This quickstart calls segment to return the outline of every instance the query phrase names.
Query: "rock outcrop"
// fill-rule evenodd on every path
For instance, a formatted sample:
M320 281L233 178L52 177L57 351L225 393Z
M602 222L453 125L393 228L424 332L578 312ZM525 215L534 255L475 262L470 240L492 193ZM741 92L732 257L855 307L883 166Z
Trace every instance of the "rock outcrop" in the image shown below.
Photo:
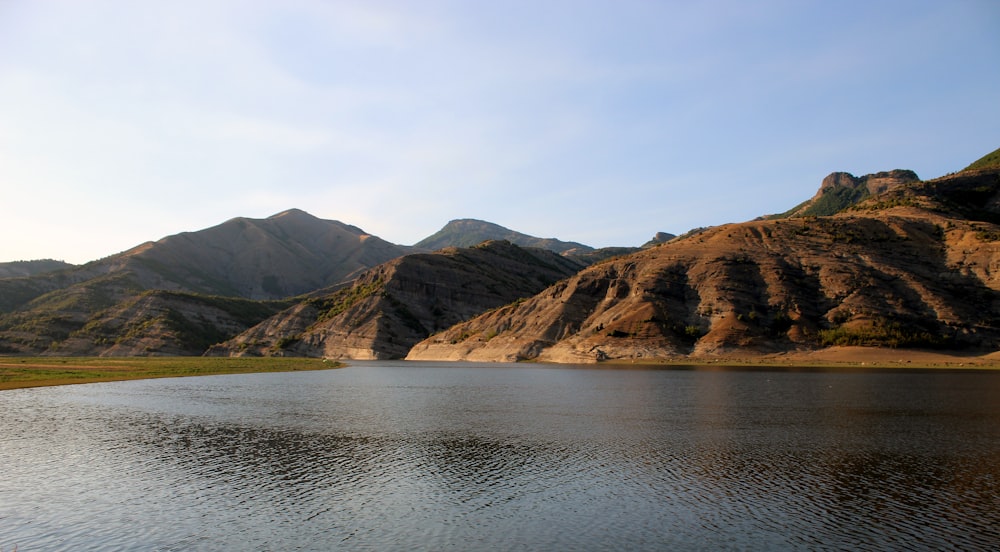
M664 232L657 232L652 238L641 246L643 249L656 246L661 244L666 243L676 238L677 236L673 234Z
M774 215L765 218L786 218L806 216L829 216L842 211L870 197L881 194L902 185L919 181L918 176L912 170L895 170L856 177L847 172L835 172L824 178L818 191L811 199L780 215Z

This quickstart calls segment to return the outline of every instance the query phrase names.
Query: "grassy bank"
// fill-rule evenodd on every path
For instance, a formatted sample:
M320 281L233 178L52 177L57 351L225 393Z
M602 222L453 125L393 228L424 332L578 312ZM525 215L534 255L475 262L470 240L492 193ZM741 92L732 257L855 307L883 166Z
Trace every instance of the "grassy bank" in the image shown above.
M311 358L255 358L187 357L145 357L111 358L80 357L70 358L42 357L0 357L0 390L30 387L126 380L171 377L328 369L343 366L339 363Z

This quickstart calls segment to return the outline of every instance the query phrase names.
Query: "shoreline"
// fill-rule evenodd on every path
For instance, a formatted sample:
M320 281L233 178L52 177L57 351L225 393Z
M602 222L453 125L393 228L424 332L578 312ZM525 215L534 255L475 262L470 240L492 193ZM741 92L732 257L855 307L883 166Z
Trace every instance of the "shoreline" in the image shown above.
M609 360L597 364L611 366L664 366L721 367L831 369L902 369L955 370L1000 370L1000 352L968 354L925 350L913 350L859 347L831 347L826 349L811 351L799 351L776 353L761 353L745 355L731 355L723 354L713 357L681 357L666 359Z
M285 357L73 357L0 357L0 392L13 389L175 377L284 372L333 369L344 367L345 363L316 358Z
M0 392L13 389L158 378L336 369L347 366L347 362L315 358L293 357L0 357ZM850 370L892 370L896 369L978 371L1000 370L1000 352L972 354L947 353L938 351L887 349L856 347L832 347L828 349L764 354L722 355L711 357L688 357L610 360L583 366L596 369L617 369L640 368L755 369ZM544 363L559 367L563 363Z

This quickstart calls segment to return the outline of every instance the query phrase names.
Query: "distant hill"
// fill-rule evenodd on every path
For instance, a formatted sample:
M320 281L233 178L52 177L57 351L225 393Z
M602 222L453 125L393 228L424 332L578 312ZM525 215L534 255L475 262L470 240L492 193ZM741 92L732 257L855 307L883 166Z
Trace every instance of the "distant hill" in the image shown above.
M145 289L163 289L256 299L275 299L297 295L349 279L361 271L409 252L408 248L390 243L368 234L356 227L336 221L320 219L298 209L291 209L264 219L237 218L204 230L173 235L153 243L147 243L105 261L115 268L131 270Z
M566 242L553 238L539 238L514 231L496 224L474 219L457 219L449 222L439 231L415 244L415 248L435 250L447 247L470 247L489 240L504 240L523 247L534 247L546 249L562 254L570 252L577 254L582 254L593 251L592 247L574 242Z
M65 352L69 338L85 335L96 325L113 326L113 322L100 322L109 310L121 309L149 290L169 291L179 295L147 297L147 301L207 301L206 297L227 297L236 299L273 300L301 294L349 280L366 269L406 253L411 249L386 242L345 223L320 219L294 208L265 219L237 218L204 230L178 234L72 269L26 277L0 280L0 352L43 353L57 354ZM221 341L259 321L241 311L238 323L219 322L218 327L232 330L230 334L215 332ZM97 341L90 349L74 339L72 349L80 354L99 354L106 351L107 337L94 334ZM263 317L272 314L266 307L258 313ZM184 295L203 299L180 299Z
M1000 173L999 169L966 171L925 182L913 181L906 175L879 193L869 188L870 196L838 211L836 215L763 220L713 227L628 256L594 265L522 302L491 311L424 340L411 349L408 359L437 360L592 362L610 360L697 358L812 350L837 345L946 349L985 352L1000 349L1000 279L993 268L1000 264ZM837 176L836 186L852 186L857 180Z
M75 265L61 261L49 259L43 259L41 260L19 261L0 263L0 279L11 278L27 277L45 273L73 268Z
M571 259L541 248L522 248L505 241L489 241L470 248L450 247L427 254L413 254L393 260L365 272L349 287L311 296L228 341L211 349L209 354L226 356L297 355L360 359L388 359L405 357L412 345L430 335L485 311L531 296L549 285L578 271L582 266Z

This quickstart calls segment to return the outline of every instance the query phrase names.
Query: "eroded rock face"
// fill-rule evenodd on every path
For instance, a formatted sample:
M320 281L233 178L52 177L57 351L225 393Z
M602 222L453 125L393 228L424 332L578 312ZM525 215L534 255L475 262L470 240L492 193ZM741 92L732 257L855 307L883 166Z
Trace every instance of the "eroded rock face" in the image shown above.
M572 260L547 250L518 247L507 242L489 242L473 248L450 248L435 253L409 255L365 272L349 287L310 299L285 311L210 351L214 355L269 355L282 354L355 359L380 359L403 358L414 344L430 335L483 312L534 294L556 281L577 272L582 266Z
M918 185L890 200L874 198L849 214L815 218L759 221L721 226L617 260L595 265L523 302L478 317L420 342L411 350L407 359L505 361L532 359L557 362L588 362L645 358L708 357L727 353L768 352L811 349L841 343L891 346L996 348L1000 343L1000 287L995 267L1000 265L1000 227L988 221L954 217L960 212L989 213L996 204L1000 183L995 173L990 179L949 178Z
M870 195L878 195L903 184L918 182L919 179L915 172L908 170L897 170L882 172L856 177L849 173L843 172L834 172L823 179L821 186L814 198L815 199L838 188L849 188L854 189L863 188L867 190Z

